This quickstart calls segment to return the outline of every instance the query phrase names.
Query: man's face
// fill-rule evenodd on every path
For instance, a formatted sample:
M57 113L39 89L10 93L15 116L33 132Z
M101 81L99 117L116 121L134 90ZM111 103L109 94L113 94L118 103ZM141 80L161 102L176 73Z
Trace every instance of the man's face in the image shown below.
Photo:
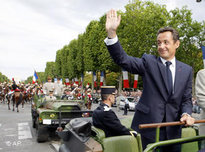
M66 95L70 95L70 91L66 91Z
M173 37L171 32L167 31L168 32L161 33L157 36L158 52L161 58L162 57L164 59L169 61L170 60L174 58L176 51L176 50L179 46L180 43L178 39L176 42L174 42Z
M115 95L111 94L113 95L110 95L112 105L113 103L114 105L115 99Z

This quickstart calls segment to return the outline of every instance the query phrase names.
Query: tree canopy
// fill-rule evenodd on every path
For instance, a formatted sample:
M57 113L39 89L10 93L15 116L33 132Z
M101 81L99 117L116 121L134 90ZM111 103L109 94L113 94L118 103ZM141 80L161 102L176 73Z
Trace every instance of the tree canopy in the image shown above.
M9 79L4 75L0 72L0 82L8 81Z
M201 45L205 40L205 22L198 22L192 19L192 12L185 7L180 9L178 8L168 11L164 5L160 5L149 1L148 2L137 0L135 0L125 6L126 12L119 11L118 13L122 15L121 23L117 31L118 37L124 49L130 56L141 57L144 53L157 55L157 47L156 43L157 31L162 27L169 26L177 29L180 34L180 42L181 44L177 51L176 58L181 61L193 67L193 73L195 77L197 71L203 68ZM91 21L86 28L84 33L78 35L78 38L71 41L62 48L56 52L56 58L55 62L47 62L45 70L44 78L48 76L66 78L72 79L79 76L87 71L105 71L108 85L116 85L119 80L118 79L122 69L114 63L111 58L104 43L106 37L105 24L106 16L105 14L98 19ZM138 83L142 86L141 82Z

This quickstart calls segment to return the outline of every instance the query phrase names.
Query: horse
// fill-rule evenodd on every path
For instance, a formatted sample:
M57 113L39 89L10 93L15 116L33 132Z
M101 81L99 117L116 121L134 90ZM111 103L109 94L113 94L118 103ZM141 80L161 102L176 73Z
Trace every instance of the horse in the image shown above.
M20 91L22 95L22 103L21 101L22 105L22 108L24 108L24 105L26 101L27 103L26 98L26 90L23 85L20 89Z
M21 104L23 100L23 96L21 92L19 91L21 90L16 89L12 97L13 105L13 111L15 111L14 105L15 106L16 105L17 112L19 112L18 106L20 105L18 104ZM25 104L22 104L22 109L24 105Z
M27 104L28 101L30 104L33 99L34 93L33 92L33 88L31 88L25 92L27 93L23 95L26 95L24 96L24 100Z
M3 86L0 85L0 100L2 104L3 94Z
M11 90L9 93L8 91L6 98L7 98L8 110L10 110L10 103L12 99L13 93Z
M8 93L10 90L9 86L5 85L6 86L2 87L1 92L1 103L2 101L5 105L6 99L8 103L9 98L8 95Z

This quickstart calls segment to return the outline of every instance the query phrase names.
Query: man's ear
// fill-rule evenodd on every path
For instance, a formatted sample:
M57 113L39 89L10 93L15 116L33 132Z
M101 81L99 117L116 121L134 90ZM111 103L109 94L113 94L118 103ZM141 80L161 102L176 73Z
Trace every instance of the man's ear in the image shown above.
M178 49L180 45L180 41L178 39L175 43L176 49Z
M107 99L108 97L108 100L111 100L111 95L108 95Z

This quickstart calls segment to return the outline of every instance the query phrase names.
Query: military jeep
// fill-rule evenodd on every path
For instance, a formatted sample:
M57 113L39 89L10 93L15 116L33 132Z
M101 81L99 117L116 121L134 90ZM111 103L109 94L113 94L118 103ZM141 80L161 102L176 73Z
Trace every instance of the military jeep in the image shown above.
M64 100L46 101L41 97L35 96L31 107L32 120L32 124L33 128L36 128L37 140L37 142L44 142L48 140L49 135L55 134L57 127L61 127L64 128L64 127L71 119L75 118L92 116L92 111L88 110L85 109L84 105L84 101L80 100Z
M178 122L165 123L155 124L144 124L148 128L153 128L156 126L158 130L156 134L156 142L149 144L145 150L142 149L142 145L141 138L139 132L136 137L130 136L129 135L109 137L106 138L104 131L91 125L92 124L92 120L78 118L72 120L72 123L67 124L64 130L58 133L58 134L62 140L59 150L59 152L89 152L160 152L160 148L167 145L180 144L181 146L181 152L205 152L205 144L204 146L205 137L204 135L200 136L198 134L198 126L188 127L182 128L182 134L181 138L177 139L167 140L163 141L159 141L159 134L158 129L162 126L179 125L183 125L182 123ZM127 127L130 128L132 120L132 117L126 117L125 119L121 119L121 123ZM197 120L196 123L204 123L205 120Z

